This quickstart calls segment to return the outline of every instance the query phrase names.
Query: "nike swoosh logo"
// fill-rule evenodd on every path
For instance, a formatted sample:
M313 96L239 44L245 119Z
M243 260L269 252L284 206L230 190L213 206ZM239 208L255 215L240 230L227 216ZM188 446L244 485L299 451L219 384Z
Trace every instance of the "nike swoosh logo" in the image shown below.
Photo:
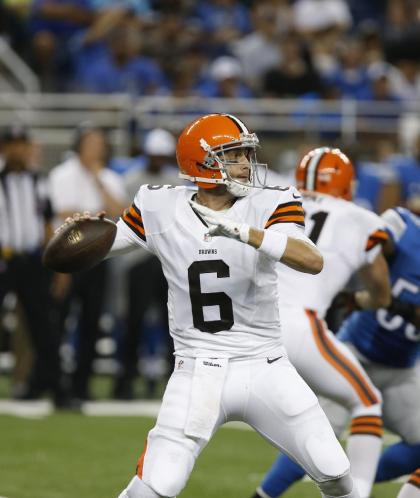
M301 197L301 195L297 195L297 197L294 193L292 194L293 198L298 199L302 198Z
M272 358L273 359L267 358L267 363L270 364L278 360L284 356L278 356L280 357Z

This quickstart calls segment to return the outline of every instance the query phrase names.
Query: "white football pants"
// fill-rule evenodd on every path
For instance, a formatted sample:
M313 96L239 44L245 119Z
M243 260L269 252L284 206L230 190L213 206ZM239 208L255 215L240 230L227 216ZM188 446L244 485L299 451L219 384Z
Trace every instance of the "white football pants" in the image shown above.
M214 426L213 433L224 423L230 421L245 421L273 445L296 460L316 482L321 483L321 489L333 489L331 496L359 497L357 492L352 492L351 478L338 479L349 472L349 462L313 392L303 380L289 361L283 347L268 359L264 357L242 360L231 360L228 365L217 420ZM168 383L155 427L149 432L143 453L138 462L137 475L140 479L134 479L121 496L132 498L144 498L149 496L174 497L180 493L186 484L197 457L207 444L206 440L186 436L184 430L188 414L195 359L177 357L174 371ZM343 490L339 489L341 482L346 483ZM337 479L338 487L334 484Z

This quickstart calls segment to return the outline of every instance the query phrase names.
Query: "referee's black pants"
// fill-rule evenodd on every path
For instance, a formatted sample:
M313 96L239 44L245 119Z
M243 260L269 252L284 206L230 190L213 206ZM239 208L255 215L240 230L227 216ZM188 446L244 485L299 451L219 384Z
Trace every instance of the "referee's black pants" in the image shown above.
M73 274L73 283L68 297L62 305L61 315L63 320L67 314L72 301L77 300L80 306L79 323L79 333L77 338L76 351L76 368L72 377L72 393L74 397L82 399L90 399L89 381L92 373L92 367L96 352L95 347L100 334L99 320L103 309L107 276L107 262L105 261L90 270L83 272Z
M7 292L15 292L25 313L26 327L29 333L34 353L34 362L28 384L27 398L36 398L47 390L51 391L57 402L62 395L60 362L59 358L60 330L53 330L51 319L52 302L49 289L51 273L41 264L41 253L23 255L16 255L8 259L0 259L0 306Z

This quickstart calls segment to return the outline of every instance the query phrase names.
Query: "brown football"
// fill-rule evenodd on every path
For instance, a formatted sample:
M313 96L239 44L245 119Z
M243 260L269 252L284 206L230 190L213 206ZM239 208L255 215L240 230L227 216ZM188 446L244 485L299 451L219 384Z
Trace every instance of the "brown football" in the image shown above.
M76 221L54 234L48 243L44 251L43 258L44 265L57 272L65 273L69 273L87 270L102 261L109 251L115 239L117 228L115 223L111 220L94 217L93 218Z

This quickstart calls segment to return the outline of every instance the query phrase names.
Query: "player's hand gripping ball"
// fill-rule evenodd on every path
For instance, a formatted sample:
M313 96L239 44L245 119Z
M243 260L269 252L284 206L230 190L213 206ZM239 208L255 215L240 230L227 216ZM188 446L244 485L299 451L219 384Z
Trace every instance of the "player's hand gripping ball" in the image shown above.
M57 272L65 273L69 273L87 270L94 266L103 260L111 248L115 238L117 229L116 224L112 221L104 218L104 213L92 218L88 212L82 215L78 214L66 219L65 223L58 228L48 243L44 251L43 260L44 265Z

